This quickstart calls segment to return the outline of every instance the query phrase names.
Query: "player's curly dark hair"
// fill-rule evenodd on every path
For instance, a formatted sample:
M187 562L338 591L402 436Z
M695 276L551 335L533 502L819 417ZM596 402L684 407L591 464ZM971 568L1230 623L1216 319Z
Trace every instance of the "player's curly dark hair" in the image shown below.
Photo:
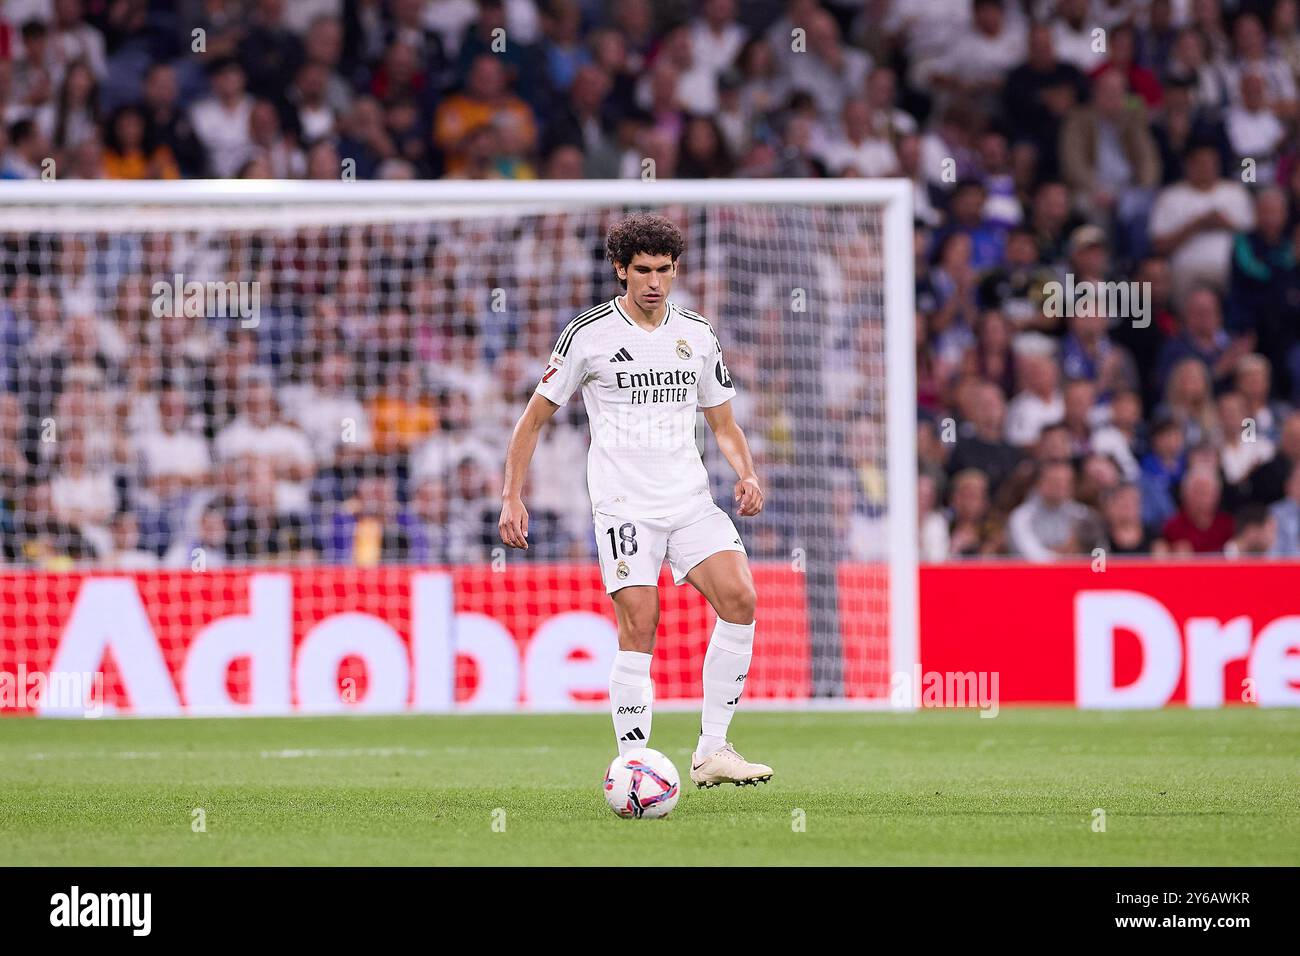
M685 250L685 243L679 228L667 218L650 214L640 213L631 215L612 226L607 234L605 243L606 257L615 268L617 277L617 266L627 267L638 253L654 256L668 255L675 263ZM627 281L619 279L621 286L626 289Z

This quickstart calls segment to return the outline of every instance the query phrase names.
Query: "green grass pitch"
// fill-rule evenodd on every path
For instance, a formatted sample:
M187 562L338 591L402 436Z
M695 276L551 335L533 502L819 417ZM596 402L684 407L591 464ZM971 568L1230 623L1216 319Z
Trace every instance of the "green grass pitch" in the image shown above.
M1096 714L1063 709L1005 709L993 720L954 710L911 713L739 713L732 728L739 751L775 766L773 782L756 788L695 789L688 779L677 810L666 820L624 821L607 810L598 781L615 748L606 715L575 715L55 721L0 719L0 865L860 864L1294 865L1300 861L1300 711L1240 709ZM690 713L659 713L654 718L653 743L686 771L697 719ZM1104 811L1105 832L1094 831L1097 809ZM199 808L206 832L194 832Z

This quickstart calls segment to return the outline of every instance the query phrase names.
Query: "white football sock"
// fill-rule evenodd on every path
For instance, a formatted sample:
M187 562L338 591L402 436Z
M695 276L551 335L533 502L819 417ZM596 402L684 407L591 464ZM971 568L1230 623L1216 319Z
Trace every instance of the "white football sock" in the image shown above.
M619 753L624 754L630 750L648 746L651 728L653 689L650 673L652 654L621 650L616 653L609 684L611 711Z
M727 731L741 694L752 656L755 624L736 624L718 618L707 650L703 668L703 707L700 736L695 756L697 761L722 748L726 742Z

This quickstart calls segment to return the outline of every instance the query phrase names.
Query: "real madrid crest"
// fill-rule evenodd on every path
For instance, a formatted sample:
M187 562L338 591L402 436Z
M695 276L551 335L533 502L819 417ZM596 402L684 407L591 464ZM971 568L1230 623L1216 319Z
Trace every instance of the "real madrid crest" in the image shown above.
M616 569L616 575L619 580L624 580L629 576L630 570L625 560L619 560Z
M680 359L687 360L691 358L693 354L688 342L684 339L678 339L676 345L676 351Z

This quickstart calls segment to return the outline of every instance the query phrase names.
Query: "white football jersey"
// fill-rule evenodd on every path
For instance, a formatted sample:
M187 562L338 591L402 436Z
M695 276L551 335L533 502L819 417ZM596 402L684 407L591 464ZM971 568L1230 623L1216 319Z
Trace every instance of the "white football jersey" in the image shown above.
M736 395L723 359L721 346L707 319L667 301L662 324L648 332L626 315L615 298L574 318L560 336L536 392L560 406L581 386L591 431L591 444L588 457L588 484L593 510L648 517L666 517L690 505L696 495L709 495L708 477L695 438L697 410L722 404Z

